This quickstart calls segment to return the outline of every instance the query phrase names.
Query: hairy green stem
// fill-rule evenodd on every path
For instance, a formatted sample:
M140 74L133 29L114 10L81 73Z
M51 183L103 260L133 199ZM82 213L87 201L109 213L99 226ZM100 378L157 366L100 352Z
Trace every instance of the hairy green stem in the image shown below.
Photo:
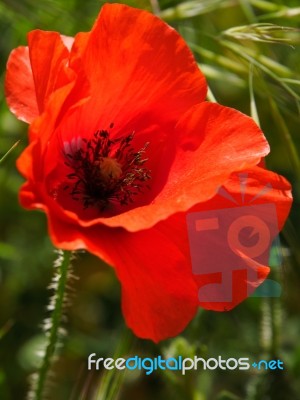
M60 329L64 306L66 295L68 276L68 271L72 254L71 252L59 252L59 256L54 265L58 268L56 279L53 280L54 284L56 291L52 299L52 305L50 302L50 308L53 309L50 319L50 330L48 336L47 344L41 367L38 373L35 387L33 391L33 400L39 400L43 399L46 384L48 375L57 347L60 335Z

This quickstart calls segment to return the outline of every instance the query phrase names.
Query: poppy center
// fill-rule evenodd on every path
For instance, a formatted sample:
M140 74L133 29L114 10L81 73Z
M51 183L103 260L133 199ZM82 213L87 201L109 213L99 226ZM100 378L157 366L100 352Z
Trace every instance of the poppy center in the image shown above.
M116 159L108 157L104 157L101 161L100 166L100 170L104 180L115 179L119 179L122 175L122 167L121 165Z
M64 184L63 190L69 194L74 200L82 203L84 209L91 207L96 207L102 212L114 204L127 205L134 202L134 197L141 193L147 181L151 178L150 171L144 165L148 159L143 157L149 144L148 142L138 151L135 150L132 144L134 137L134 132L128 135L116 139L112 139L109 131L105 130L100 130L95 132L92 138L88 139L80 137L73 138L70 142L64 142L64 147L63 151L66 166L71 170L67 175Z

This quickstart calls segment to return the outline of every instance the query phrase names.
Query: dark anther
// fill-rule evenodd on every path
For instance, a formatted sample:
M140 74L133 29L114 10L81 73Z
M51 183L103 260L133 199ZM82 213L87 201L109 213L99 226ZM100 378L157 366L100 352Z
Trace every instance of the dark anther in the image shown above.
M134 137L134 132L121 138L111 140L109 131L105 130L100 130L95 132L92 139L75 138L70 142L64 142L64 150L65 164L70 168L70 172L67 176L67 180L64 184L63 189L70 194L74 201L81 201L85 209L89 207L97 207L100 211L104 211L110 204L117 203L123 205L127 205L133 202L136 195L142 192L143 188L149 186L144 183L151 178L149 170L143 166L147 160L144 155L149 143L146 143L139 151L135 151L132 145ZM110 128L113 129L113 124L110 124Z

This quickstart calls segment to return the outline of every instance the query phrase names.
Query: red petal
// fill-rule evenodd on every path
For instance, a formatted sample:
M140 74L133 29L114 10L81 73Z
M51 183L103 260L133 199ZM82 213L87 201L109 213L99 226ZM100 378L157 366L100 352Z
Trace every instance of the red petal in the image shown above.
M69 54L69 50L72 46L74 39L66 36L61 36L55 32L48 32L37 30L29 33L28 37L29 47L18 47L11 52L7 65L7 71L5 83L5 93L10 110L20 119L26 122L31 123L43 110L46 103L53 92L69 82L73 77L72 72L67 70L67 58Z
M70 54L70 59L69 61L70 67L77 71L83 69L82 60L83 54L85 53L86 47L90 34L90 32L80 32L76 34L76 35L73 42Z
M47 211L51 238L58 247L71 250L85 248L115 266L116 272L122 286L122 303L124 315L128 326L134 331L137 336L151 339L156 342L177 335L183 330L193 317L197 309L197 288L191 270L188 253L184 254L178 244L181 239L176 236L169 236L159 224L152 229L135 233L130 233L120 228L111 229L103 226L92 227L84 230L78 225L68 225L67 221L57 218L60 211L56 202L52 201ZM186 231L182 236L186 242ZM61 214L60 218L65 218L65 214Z
M8 105L12 113L13 113L21 120L28 123L32 122L39 114L35 92L34 82L33 80L29 56L29 52L28 47L18 47L11 52L7 64L7 70L5 82L5 94Z
M181 146L177 152L170 172L166 186L158 198L170 199L168 206L177 207L178 211L182 211L211 197L232 172L242 170L258 163L261 157L269 153L269 146L262 132L251 118L233 109L213 103L202 103L185 114L178 124L177 129Z
M65 38L63 40L58 32L49 32L38 30L28 33L28 38L30 57L33 79L34 79L36 96L40 114L44 109L45 105L48 100L50 95L56 90L69 82L69 78L67 75L66 68L69 52L64 42L70 47L70 41Z
M209 259L212 264L211 272L207 274L207 267L200 266L203 273L194 276L201 291L201 307L217 311L230 310L250 295L266 278L269 272L269 268L261 263L258 258L251 258L244 253L239 253L244 268L234 270L232 254L228 244L229 228L238 218L251 215L263 221L267 225L270 236L266 249L266 257L269 246L282 228L290 210L292 200L290 184L281 176L258 167L244 171L239 174L233 174L216 196L207 202L194 207L190 212L199 212L200 221L218 215L219 225L214 235L214 242L210 244L206 242L207 232L203 231L206 237L199 235L199 252L204 246L202 260ZM232 292L232 297L230 301L212 301L211 298L220 299L227 290L228 281L226 282L227 273L231 274ZM260 231L259 241L265 238ZM219 253L220 263L215 262ZM211 300L204 301L205 295ZM264 209L259 209L262 204ZM215 212L221 211L219 215ZM272 212L275 207L275 214Z
M197 308L197 289L191 273L191 268L188 255L181 252L172 236L164 235L160 230L160 223L153 228L145 231L129 233L124 230L109 230L110 234L104 244L102 239L99 240L108 252L116 268L116 272L122 284L122 303L124 315L128 326L132 328L136 335L143 338L150 338L156 342L179 334L195 315ZM91 240L89 246L92 252L96 251L99 244ZM88 236L91 238L96 236Z
M111 227L121 226L130 231L136 231L148 228L175 213L189 209L195 204L206 201L216 193L218 188L228 178L231 173L250 167L258 163L260 159L268 153L269 147L261 131L251 118L233 109L212 103L202 103L186 113L177 125L177 136L173 136L176 143L170 143L170 154L175 149L175 158L164 186L159 194L150 204L132 209L124 213L108 218L101 218L86 222L80 222L84 227L100 222ZM164 176L163 164L161 162L162 174Z
M100 14L89 36L85 54L82 61L91 85L93 99L86 112L86 120L93 119L96 129L106 129L112 122L122 128L138 117L144 117L144 127L149 117L156 119L156 124L161 125L177 121L178 117L192 106L205 99L207 89L205 79L198 67L191 52L183 40L175 30L150 13L119 4L107 4L102 7ZM140 126L138 125L135 130L138 135Z
M123 308L127 322L137 335L157 341L178 334L194 315L196 290L193 281L197 283L198 288L222 282L222 272L192 275L189 253L190 253L185 213L179 213L161 222L151 229L135 233L131 233L119 228L112 229L101 226L83 228L72 220L72 216L61 208L56 201L48 196L49 203L43 207L48 216L50 235L55 245L61 248L72 250L85 248L115 266L118 276L122 283L123 291ZM253 201L253 205L268 204L275 204L278 218L278 227L281 229L288 214L291 203L290 185L283 177L261 168L256 167L242 173L248 174L247 185L244 192L244 201L246 205L259 193L261 194ZM268 275L268 267L253 264L249 259L248 266L256 271L256 278L249 281L246 268L234 271L232 276L233 288L233 296L231 301L213 302L201 301L200 305L205 308L220 311L229 310L245 299L252 291L246 292L251 284L253 291ZM226 213L230 215L230 209L237 206L231 200L218 194L208 201L195 206L187 213L204 212L210 210L227 209ZM238 174L233 174L223 188L236 201L241 202L241 188ZM24 206L41 207L36 198L31 200L36 202L29 205L30 186L22 187L21 198ZM267 192L262 190L266 184L271 184L272 189ZM215 253L222 252L223 246L213 248ZM44 190L35 184L35 191Z

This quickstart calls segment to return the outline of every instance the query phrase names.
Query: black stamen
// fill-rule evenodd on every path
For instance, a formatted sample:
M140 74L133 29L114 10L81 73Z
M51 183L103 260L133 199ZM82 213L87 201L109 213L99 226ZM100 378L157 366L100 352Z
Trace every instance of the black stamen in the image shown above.
M73 200L82 202L84 209L91 207L97 207L100 211L104 211L110 204L116 202L122 205L127 205L133 202L135 196L142 192L144 186L149 187L145 182L151 179L150 171L142 166L149 160L143 157L149 144L148 142L137 153L133 148L131 143L134 137L134 132L122 138L116 139L110 139L110 133L106 130L99 130L94 134L92 139L82 139L80 142L80 147L70 153L64 151L65 163L72 171L67 176L67 180L63 186L63 190L69 193ZM111 172L103 167L106 161L113 167ZM109 128L114 128L112 123Z

